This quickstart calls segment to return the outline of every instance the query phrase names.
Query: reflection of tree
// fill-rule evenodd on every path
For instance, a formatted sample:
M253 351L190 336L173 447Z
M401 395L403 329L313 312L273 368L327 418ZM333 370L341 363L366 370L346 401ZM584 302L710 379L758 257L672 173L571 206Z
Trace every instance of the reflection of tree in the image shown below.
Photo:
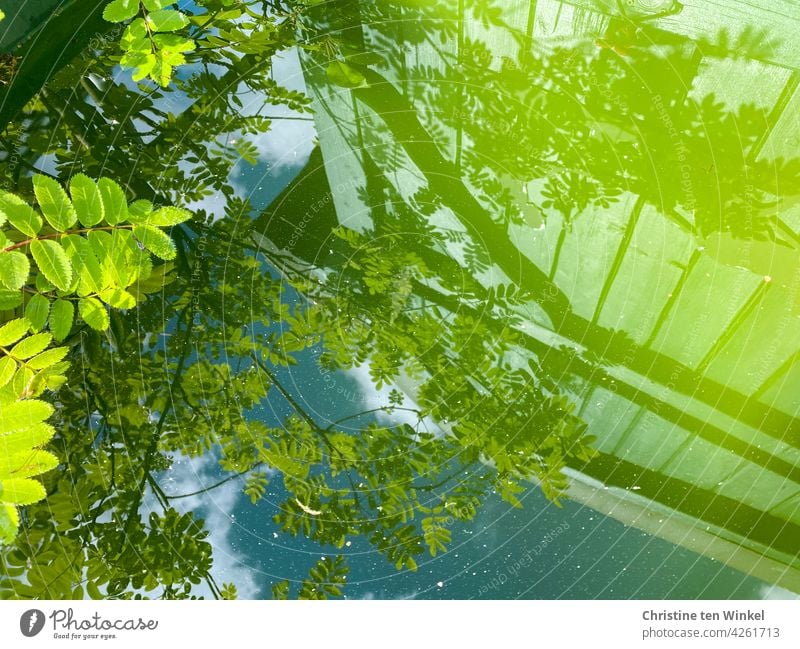
M615 210L631 209L618 260L647 202L698 239L698 246L744 238L771 238L779 250L795 250L797 237L777 215L796 201L797 161L758 157L769 125L765 109L748 106L726 110L711 96L702 97L701 61L759 53L753 30L744 30L736 42L744 45L742 52L729 52L730 40L696 42L637 23L615 20L603 35L539 43L520 35L497 18L490 39L508 55L497 58L479 36L471 41L451 28L469 19L452 2L425 6L427 31L415 20L391 20L393 13L417 12L401 3L361 3L363 30L354 30L350 22L319 7L321 23L334 26L344 35L338 53L364 81L351 91L360 128L350 142L371 184L377 176L394 185L402 200L422 217L406 226L436 242L431 247L457 260L455 272L475 277L487 269L500 269L522 294L545 310L556 332L588 346L597 361L623 365L708 403L780 440L788 429L797 441L797 421L669 357L634 343L624 331L609 331L575 314L565 294L520 250L533 233L510 224L536 227L545 218L565 221L552 253L554 270L571 223L579 212L592 219L592 206L615 204ZM341 123L342 91L316 73L328 60L318 56L307 65L323 106L329 105L333 124ZM412 56L396 43L424 46ZM397 200L387 218L396 218Z
M347 78L329 73L330 52L307 59L307 69L322 107L330 106L327 122L340 132L322 143L331 172L344 159L364 177L360 201L370 209L371 224L364 236L342 233L357 268L344 264L315 300L334 294L348 319L374 306L382 290L394 297L378 321L360 316L371 328L397 330L411 313L433 313L461 332L474 332L477 340L498 339L497 319L517 317L524 307L541 307L550 318L534 318L587 350L579 359L515 335L514 342L546 354L547 372L531 367L536 388L557 377L556 367L576 371L593 388L607 378L597 364L617 364L677 390L780 440L798 441L797 419L705 376L705 360L697 371L627 340L624 331L612 332L576 315L564 294L519 249L534 228L548 218L564 222L560 243L577 217L590 219L595 207L632 211L614 263L621 260L644 205L649 204L697 239L699 246L715 241L763 239L780 250L796 250L796 235L777 216L797 199L798 161L759 156L776 115L753 104L727 107L711 95L703 96L703 59L711 65L730 55L723 40L697 43L641 25L615 20L604 34L555 45L531 42L509 30L470 40L459 27L466 19L451 2L428 5L419 13L407 3L362 3L359 17L363 30L320 7L319 21L343 34L333 57L351 70ZM648 495L769 546L796 553L797 543L780 532L784 519L741 507L731 514L731 499L654 472L645 479L641 470L606 455L591 467L601 479L640 478ZM702 439L792 481L798 476L790 460L729 436L722 427L697 419L631 385L623 386L624 397ZM429 333L424 320L410 328L413 335L382 346L380 333L362 336L376 346L374 377L419 364L438 379L441 365L430 359L428 346L416 344ZM420 402L434 409L440 398L450 407L476 403L453 382L439 393L421 375ZM470 370L487 377L486 349L460 346L468 361L458 370L468 383L481 384ZM487 25L505 29L500 15L485 11ZM682 494L680 501L662 493L667 482ZM360 326L357 321L341 325L344 339ZM388 241L394 240L404 256L396 258ZM490 419L497 412L486 403L483 410ZM745 30L740 38L747 44L754 31ZM425 12L430 21L408 20ZM497 268L506 276L498 289ZM685 277L700 253L692 254ZM525 400L518 392L506 398ZM445 346L454 341L440 334Z
M475 338L470 348L458 349L469 320L440 323L434 313L406 311L406 303L391 295L395 285L379 286L391 268L372 268L372 275L352 287L352 303L363 323L340 339L336 309L350 299L344 294L326 297L321 287L299 276L295 282L318 302L292 307L281 299L283 288L246 250L250 227L232 218L201 229L199 235L207 250L230 250L221 258L184 249L197 281L179 274L163 303L148 301L134 314L114 318L112 346L87 331L79 333L76 374L59 394L56 449L65 466L47 481L48 501L30 508L17 547L7 555L3 588L19 597L67 597L89 576L92 594L123 596L131 589L158 590L163 597L183 597L192 583L207 579L212 592L220 593L210 574L211 551L200 523L178 513L160 477L171 465L170 454L197 455L219 447L224 471L249 474L244 489L255 502L266 494L268 467L279 472L285 497L276 518L286 531L340 547L351 538L362 535L399 568L412 568L426 544L434 554L449 542L451 521L471 519L489 489L496 489L513 503L518 479L538 475L553 495L563 485L557 472L563 454L580 453L580 424L561 409L562 401L546 397L523 370L499 372L512 340ZM327 366L345 366L369 357L379 383L396 377L398 364L422 354L416 371L433 371L436 377L422 383L420 406L412 409L417 425L380 426L358 411L338 422L317 422L280 378L279 367L294 364L300 351L323 339ZM271 425L244 415L266 400L284 399L294 413L280 425ZM425 430L424 418L450 421L454 433L443 437ZM285 331L265 346L257 330L281 322ZM385 410L407 411L397 392ZM398 247L395 268L413 260ZM488 430L480 411L491 412L494 425ZM147 507L156 510L148 518L140 515L147 493ZM359 293L372 286L371 307ZM340 574L344 567L340 564L318 567ZM165 320L171 322L161 340L155 339ZM478 462L493 459L497 473ZM251 304L259 304L259 321L254 321ZM461 373L466 365L472 371L468 382ZM231 285L228 276L247 279ZM367 318L381 327L369 328Z
M510 367L511 331L491 342L483 333L462 349L460 339L472 326L469 318L441 323L435 313L411 306L416 275L441 262L446 273L456 269L442 256L425 252L426 263L398 247L391 259L355 280L350 294L336 294L295 273L291 280L306 296L293 307L284 287L249 251L253 225L245 218L250 206L234 197L227 180L232 164L247 150L226 145L229 133L253 134L270 128L268 117L239 114L240 94L258 90L268 102L302 110L308 100L273 83L263 62L291 40L286 36L262 51L231 61L221 73L200 57L201 67L170 89L142 91L112 78L111 40L76 56L25 107L6 129L6 183L24 191L26 174L46 155L54 156L57 176L117 169L132 192L148 197L170 196L178 202L197 201L216 189L226 198L224 219L203 223L202 216L172 233L178 245L176 277L159 300L146 301L133 313L115 313L107 339L83 329L73 337L73 376L59 394L56 447L63 465L46 479L49 500L30 508L16 547L3 556L5 596L61 598L81 595L84 583L91 596L131 597L131 588L164 597L184 597L202 580L216 596L231 596L232 586L218 587L212 576L212 554L201 522L173 508L185 494L172 494L161 483L175 453L192 457L218 449L221 467L232 478L246 474L244 492L255 502L265 496L270 478L283 501L276 519L286 531L340 547L350 538L362 536L399 568L414 568L426 545L433 555L446 549L453 521L472 519L487 491L494 489L516 505L517 481L536 475L553 497L564 484L559 472L564 456L584 453L581 424L567 412L566 404L524 370ZM372 412L354 412L337 422L317 421L280 377L307 347L323 342L325 368L348 367L368 359L378 385L395 380L401 367L420 378L419 405L407 407L398 391L381 411L406 413L415 424L387 426L370 421ZM335 596L347 568L338 560L315 566L297 596ZM283 400L293 414L271 425L248 414L266 401ZM336 303L349 304L360 324L339 338ZM426 429L431 420L448 424L446 436ZM288 583L275 585L276 598L289 595ZM175 99L190 106L173 116ZM370 333L370 323L382 323L381 336ZM288 258L275 254L272 263L287 264ZM481 411L495 424L489 431Z

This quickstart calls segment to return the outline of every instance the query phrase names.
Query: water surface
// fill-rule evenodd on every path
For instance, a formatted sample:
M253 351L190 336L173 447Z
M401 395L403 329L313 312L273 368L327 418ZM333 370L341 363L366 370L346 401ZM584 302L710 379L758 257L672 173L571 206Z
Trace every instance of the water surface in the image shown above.
M757 598L797 593L800 513L798 394L798 124L797 61L784 29L766 7L728 23L675 2L328 2L302 12L303 42L229 84L225 70L196 64L164 90L133 84L130 73L92 53L114 44L97 39L54 72L33 101L20 86L11 86L3 110L17 102L25 111L7 118L5 179L18 187L33 168L64 178L77 171L117 176L134 194L190 206L199 216L181 232L177 279L158 297L121 319L114 338L76 347L75 379L63 401L65 430L92 422L107 431L92 448L79 450L65 431L63 449L88 458L88 468L72 467L71 484L89 494L59 533L79 543L89 520L113 521L130 510L129 493L106 500L99 476L117 449L128 457L133 477L157 413L170 411L157 432L159 455L135 516L175 509L204 518L215 558L209 573L216 581L236 583L242 596L294 595L316 561L343 557L349 569L343 596L354 598ZM297 94L275 98L266 78ZM214 594L205 576L195 593Z

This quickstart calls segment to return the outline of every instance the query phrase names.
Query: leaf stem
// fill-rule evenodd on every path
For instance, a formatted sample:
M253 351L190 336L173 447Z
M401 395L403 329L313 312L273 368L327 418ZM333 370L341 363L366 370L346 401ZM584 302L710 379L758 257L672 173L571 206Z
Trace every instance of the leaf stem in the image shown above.
M73 234L80 234L104 230L108 231L120 229L132 229L134 224L95 227L85 228L60 232L38 236L19 242L0 250L0 254L5 252L9 252L28 245L36 240L53 239Z

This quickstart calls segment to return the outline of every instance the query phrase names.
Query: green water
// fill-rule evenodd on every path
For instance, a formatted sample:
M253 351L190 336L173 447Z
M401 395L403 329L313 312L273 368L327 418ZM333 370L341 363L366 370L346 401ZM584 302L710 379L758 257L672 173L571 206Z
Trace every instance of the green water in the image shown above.
M701 3L641 2L336 2L308 6L299 21L300 45L259 66L218 69L209 50L165 90L139 85L96 50L114 46L100 38L40 77L48 83L32 100L35 78L10 85L0 111L6 121L4 181L16 191L34 168L66 180L73 172L120 177L133 195L189 206L199 216L180 230L176 282L114 323L112 338L91 336L76 345L57 444L68 470L50 491L62 510L37 505L25 555L65 538L85 552L87 539L113 537L96 521L175 508L206 519L215 559L199 576L237 582L244 596L268 596L272 586L287 579L292 595L318 557L342 557L349 567L345 597L641 598L786 596L800 590L800 430L798 406L800 188L798 58L790 38L800 10L779 19L766 7L723 19ZM147 490L108 489L110 466L121 458L137 485L151 439L160 451L145 464ZM284 94L266 99L274 81L309 98L307 105ZM184 499L170 499L239 475L222 486ZM250 124L255 114L271 117L271 130ZM88 445L79 431L103 431Z

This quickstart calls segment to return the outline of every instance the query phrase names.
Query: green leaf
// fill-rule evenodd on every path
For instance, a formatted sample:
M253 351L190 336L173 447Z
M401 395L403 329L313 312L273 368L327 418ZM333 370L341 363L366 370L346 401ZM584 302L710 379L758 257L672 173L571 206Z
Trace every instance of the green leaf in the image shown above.
M0 388L4 387L12 378L17 368L17 364L15 360L7 356L0 359Z
M128 280L130 275L135 269L135 265L131 263L133 255L141 253L130 230L124 229L115 229L112 233L101 231L93 231L89 233L88 237L92 252L99 262L102 273L101 287L125 287L129 284Z
M98 187L100 191L104 207L105 220L110 225L114 225L128 221L128 213L127 200L123 189L115 182L108 178L101 178L98 182Z
M129 207L129 220L133 223L145 223L152 212L154 208L153 203L145 199L140 199L131 203Z
M53 304L51 309L49 327L56 341L60 341L66 338L70 332L72 327L74 316L74 306L70 301L59 299Z
M173 57L167 56L164 52L160 51L156 53L156 63L150 75L151 78L164 88L168 87L172 77L173 67L170 61Z
M173 267L172 262L168 262L153 269L152 273L145 279L141 279L135 283L133 287L137 301L143 300L145 295L159 291L167 284L174 280L174 276L169 274Z
M54 410L53 406L43 401L37 400L21 400L10 404L4 407L3 416L0 420L0 438L19 432L25 431L37 425L42 422L53 414ZM36 446L36 444L31 444L31 447Z
M114 0L106 6L103 12L103 17L106 21L115 23L123 22L132 18L139 12L139 4L138 0Z
M35 396L29 389L30 387L30 383L33 379L35 375L33 371L23 365L23 366L19 368L12 379L9 389L16 399L26 399Z
M125 290L121 288L110 288L101 292L99 296L101 299L112 307L119 309L128 309L132 308L136 305L136 301L135 297Z
M22 304L23 299L21 290L15 291L0 289L0 311L13 309Z
M40 273L36 273L35 286L36 290L41 293L45 293L53 291L56 288Z
M4 457L16 453L29 450L35 447L43 445L53 437L55 430L52 426L44 422L39 422L33 423L27 422L26 426L5 434L0 433L0 457ZM10 407L17 404L42 403L36 400L20 400L8 406L4 412L4 417Z
M156 56L153 53L145 51L136 50L128 52L121 58L120 63L123 67L130 68L136 68L131 78L137 82L151 75L156 66L157 62Z
M101 267L91 245L90 240L78 235L68 235L62 238L62 244L79 278L78 293L80 297L99 292L103 287L103 275ZM107 232L101 231L93 231L88 234L90 239L100 235L110 238Z
M13 347L10 351L10 355L19 360L30 358L42 352L52 341L52 335L48 333L39 333L24 339Z
M112 234L106 231L91 231L88 235L88 241L90 245L90 250L102 269L107 270L110 265L114 252ZM104 285L107 284L106 272L103 279Z
M6 252L0 252L0 280L4 286L12 290L18 290L26 283L30 270L30 263L28 257L24 254L18 251L10 251Z
M355 88L367 85L363 74L343 61L333 61L328 66L326 72L329 80L336 85L347 88Z
M42 370L50 367L61 361L65 357L68 352L68 347L60 346L45 351L30 359L26 364L31 370Z
M0 346L6 347L17 342L28 333L31 323L25 318L20 318L9 321L0 328Z
M109 317L106 309L100 301L95 298L85 298L80 300L78 307L81 318L93 329L100 331L105 331L109 326Z
M188 210L175 207L169 206L160 208L148 216L146 220L146 225L165 227L173 226L184 222L192 218L192 213Z
M5 435L0 435L0 456L4 456L15 453L28 450L34 447L43 445L51 439L55 433L55 429L49 424L42 422L29 426L23 430ZM22 400L17 403L27 403L32 400Z
M74 208L77 214L77 218L84 227L91 227L101 222L104 218L104 205L101 194L97 184L90 178L83 174L77 174L70 179L70 192Z
M61 290L65 291L69 290L72 280L72 267L66 253L61 245L54 241L48 240L33 240L30 245L32 255L39 269L51 283Z
M425 542L428 545L431 556L435 557L438 552L446 552L447 546L451 541L451 531L442 525L442 521L446 521L447 517L427 517L422 519L421 525Z
M19 505L28 505L40 501L46 497L46 492L42 484L38 481L27 478L11 478L13 479L0 480L0 501L7 503Z
M150 43L145 22L143 18L138 18L129 24L122 36L120 42L122 49L126 51L140 50L146 50L150 49Z
M68 230L77 221L77 215L71 201L62 187L56 180L40 174L34 174L33 179L34 192L44 217L54 229L60 232Z
M31 450L15 453L8 456L0 457L0 480L11 478L27 478L45 473L56 467L59 463L58 459L49 452L41 450L31 449Z
M40 294L35 294L30 299L25 310L25 316L30 323L30 329L33 331L40 331L44 326L47 321L50 309L50 301L45 297Z
M166 76L171 77L172 69L186 63L186 58L182 53L176 50L162 49L157 54L158 61L162 67L168 67L169 69Z
M170 9L162 9L151 13L145 18L151 30L155 32L173 32L181 29L190 23L188 18L181 12Z
M0 544L12 544L17 536L17 530L19 526L19 516L16 507L10 505L0 504Z
M133 229L134 236L140 241L143 246L157 257L164 260L170 260L175 258L176 254L176 250L174 242L163 232L157 228L147 225L136 225Z
M35 210L24 201L15 195L7 192L0 192L0 210L14 228L26 235L32 237L37 235L43 224L42 218L37 214Z

